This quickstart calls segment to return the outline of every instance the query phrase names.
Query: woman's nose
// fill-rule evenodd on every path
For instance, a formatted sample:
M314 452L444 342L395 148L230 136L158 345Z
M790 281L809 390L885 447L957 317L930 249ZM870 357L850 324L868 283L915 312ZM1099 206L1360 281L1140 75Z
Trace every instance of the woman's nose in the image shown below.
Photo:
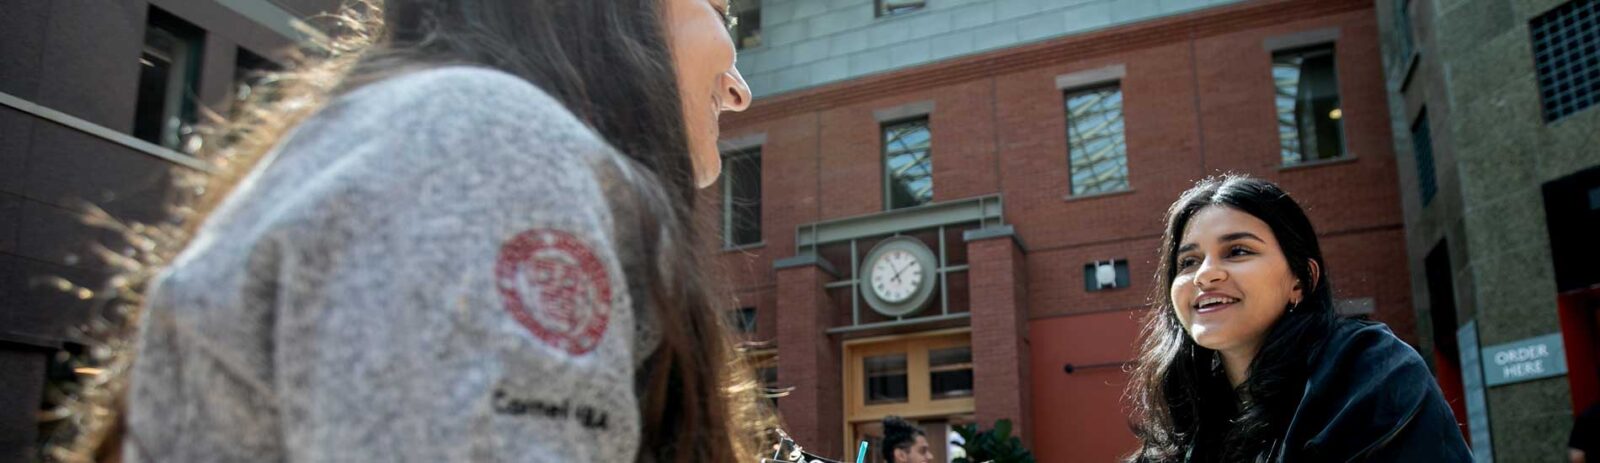
M1208 258L1206 261L1201 263L1199 268L1195 275L1194 281L1197 286L1203 288L1210 287L1216 283L1227 279L1226 272Z
M721 84L725 93L721 99L721 110L738 112L743 111L749 107L752 99L751 92L742 76L736 68L731 68L721 75Z

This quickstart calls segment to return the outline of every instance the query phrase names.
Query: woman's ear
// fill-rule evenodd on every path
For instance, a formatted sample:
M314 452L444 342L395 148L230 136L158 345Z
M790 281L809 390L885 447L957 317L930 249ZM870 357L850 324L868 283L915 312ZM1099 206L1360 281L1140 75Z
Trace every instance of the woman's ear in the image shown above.
M1296 291L1301 291L1301 295L1314 291L1320 284L1320 264L1314 259L1308 259L1309 287L1303 287L1302 283L1297 282L1295 286Z

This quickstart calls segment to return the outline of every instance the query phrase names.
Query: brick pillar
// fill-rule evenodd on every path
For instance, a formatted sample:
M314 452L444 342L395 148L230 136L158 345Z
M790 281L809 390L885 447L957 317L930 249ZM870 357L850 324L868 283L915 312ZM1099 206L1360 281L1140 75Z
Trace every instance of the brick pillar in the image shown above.
M809 451L823 455L842 455L843 415L840 345L829 339L825 331L833 326L833 306L823 286L835 280L837 273L824 261L811 256L797 256L776 262L777 298L778 385L795 388L788 396L779 399L779 409L786 432Z
M1027 295L1024 250L1010 225L969 231L966 235L970 277L971 338L974 368L976 417L981 427L987 428L999 419L1010 419L1013 424L1013 434L1021 437L1025 443L1031 444L1030 408L1027 333Z

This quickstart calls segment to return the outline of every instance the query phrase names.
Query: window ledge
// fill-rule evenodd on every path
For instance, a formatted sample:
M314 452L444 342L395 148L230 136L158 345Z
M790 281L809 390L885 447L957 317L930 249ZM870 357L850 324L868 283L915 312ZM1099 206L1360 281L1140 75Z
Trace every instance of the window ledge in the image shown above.
M1347 155L1342 157L1303 162L1290 165L1279 165L1278 171L1282 172L1320 167L1324 166L1342 164L1354 162L1358 159L1355 155Z
M1095 199L1125 195L1134 193L1136 190L1129 188L1119 190L1091 193L1076 195L1068 195L1063 198L1064 201L1069 202L1091 200Z
M728 246L724 246L722 249L723 252L727 252L746 251L766 247L766 241L759 241L759 242L747 244Z

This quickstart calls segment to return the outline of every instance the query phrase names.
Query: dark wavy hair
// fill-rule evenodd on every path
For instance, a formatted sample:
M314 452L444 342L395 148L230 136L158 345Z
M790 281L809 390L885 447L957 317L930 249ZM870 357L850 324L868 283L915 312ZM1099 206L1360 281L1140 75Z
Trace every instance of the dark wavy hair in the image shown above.
M882 419L883 435L881 453L885 462L894 462L895 449L908 449L915 443L915 436L926 434L921 428L897 416L889 416Z
M1325 340L1337 320L1328 273L1312 224L1300 206L1278 186L1263 180L1233 174L1203 179L1184 194L1167 210L1156 279L1157 285L1141 336L1140 349L1126 393L1134 409L1131 425L1141 447L1127 458L1130 462L1212 461L1251 461L1271 451L1300 401L1311 355ZM1260 349L1250 364L1248 379L1235 389L1216 365L1216 352L1196 344L1180 323L1169 296L1177 273L1175 258L1188 223L1199 211L1212 206L1226 207L1257 217L1270 227L1293 274L1308 291L1298 306L1286 311L1270 328Z

